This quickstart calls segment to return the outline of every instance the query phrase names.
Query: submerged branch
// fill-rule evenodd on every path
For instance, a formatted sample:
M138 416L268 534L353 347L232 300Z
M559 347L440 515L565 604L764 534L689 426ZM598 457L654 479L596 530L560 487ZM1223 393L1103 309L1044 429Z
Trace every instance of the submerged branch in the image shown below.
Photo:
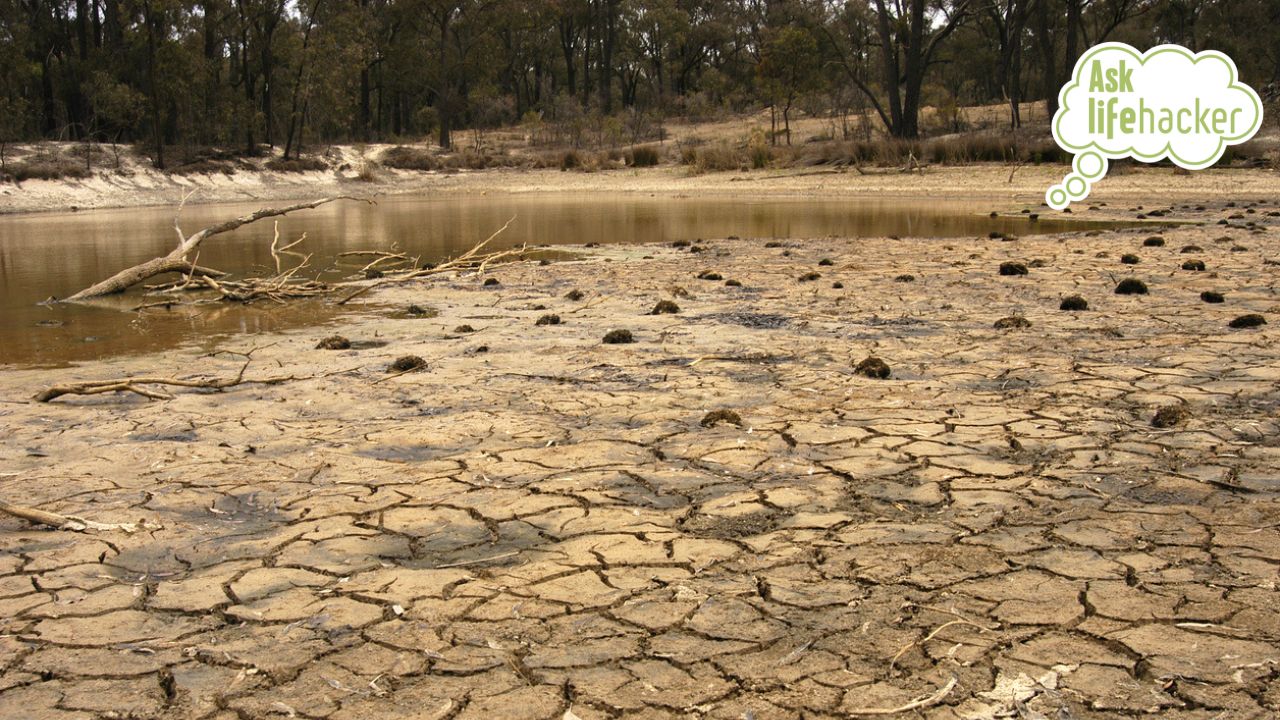
M383 278L363 286L335 303L342 305L376 288L386 285L406 282L431 275L468 270L483 272L488 265L496 261L524 254L527 250L527 246L523 245L519 247L491 253L481 253L481 250L502 233L515 221L514 214L502 227L461 255L432 267L413 270L390 277Z
M250 214L207 227L189 236L184 235L175 218L174 227L179 239L178 245L168 254L122 270L108 278L78 292L66 299L65 302L77 302L123 292L135 285L157 275L173 272L191 273L194 266L187 261L187 256L198 248L203 241L213 236L231 231L265 218L281 216L298 210L311 209L339 200L353 200L374 203L370 199L348 196L330 197L280 208L262 208Z

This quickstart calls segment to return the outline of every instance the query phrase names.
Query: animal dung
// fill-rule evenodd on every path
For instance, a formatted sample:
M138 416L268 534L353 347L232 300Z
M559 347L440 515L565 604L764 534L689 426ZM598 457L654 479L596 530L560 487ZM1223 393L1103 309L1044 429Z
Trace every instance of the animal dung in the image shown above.
M1059 309L1065 311L1083 311L1088 309L1088 303L1081 295L1071 295L1062 299L1060 303Z
M882 359L873 356L869 356L858 363L855 369L856 373L865 377L877 379L886 379L890 377L891 373L891 369Z
M1114 292L1121 295L1133 295L1138 294L1143 295L1148 294L1148 287L1143 281L1133 278L1126 278L1117 285Z

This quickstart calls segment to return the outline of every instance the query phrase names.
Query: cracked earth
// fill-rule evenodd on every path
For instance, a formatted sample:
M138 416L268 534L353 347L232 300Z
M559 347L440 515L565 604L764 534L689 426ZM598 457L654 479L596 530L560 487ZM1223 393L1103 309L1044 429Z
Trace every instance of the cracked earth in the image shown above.
M380 291L338 326L233 340L224 348L255 352L247 377L296 374L296 382L177 393L171 401L105 395L36 403L29 396L48 384L132 375L233 376L243 358L191 349L60 369L10 369L0 376L0 498L98 522L148 522L144 532L71 533L0 518L0 718L753 718L839 718L872 714L935 718L1270 718L1280 711L1280 617L1276 586L1280 555L1280 362L1273 260L1280 258L1278 222L1261 206L1206 210L1230 224L1162 230L1164 247L1144 247L1150 228L999 240L707 240L698 251L657 246L593 248L579 261L494 267L495 287L461 276ZM893 375L879 380L853 371L868 355L884 359ZM408 353L427 360L425 370L396 375L385 368ZM1147 282L1149 295L1114 295L1116 282L1131 275ZM1231 330L1229 320L1260 313L1272 324ZM357 349L314 349L336 330ZM602 344L613 329L630 329L634 344ZM1089 310L1059 311L1062 297L1080 294ZM1156 411L1181 406L1170 427L1153 426ZM1028 275L1000 276L1001 262L1027 263ZM660 299L676 302L679 313L647 315ZM410 302L435 310L434 317L405 317ZM1201 303L1204 290L1224 292L1226 303ZM1205 261L1206 272L1179 269L1188 257Z

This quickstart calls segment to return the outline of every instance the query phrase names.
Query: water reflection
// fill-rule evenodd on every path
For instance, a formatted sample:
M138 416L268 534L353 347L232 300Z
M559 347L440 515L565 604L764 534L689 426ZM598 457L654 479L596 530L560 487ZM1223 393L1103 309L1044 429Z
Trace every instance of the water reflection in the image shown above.
M532 244L667 242L729 236L777 238L919 236L984 236L991 231L1025 234L1080 228L1053 220L1032 221L1021 217L987 218L985 205L894 199L750 199L601 193L589 195L548 194L428 197L402 196L381 200L377 206L353 202L336 203L280 219L279 229L286 240L307 232L305 252L314 253L312 274L327 279L342 275L332 266L338 252L357 249L394 249L434 261L465 250L515 216L512 225L491 247ZM224 305L131 312L143 299L135 294L113 299L100 308L37 304L50 296L66 296L125 267L167 252L176 242L171 207L0 217L0 363L56 363L153 350L191 342L210 344L229 334L256 333L321 322L334 318L337 310L321 302L252 306ZM198 257L201 264L240 274L272 272L272 222L264 221L211 240ZM180 221L187 232L262 207L257 203L187 206Z

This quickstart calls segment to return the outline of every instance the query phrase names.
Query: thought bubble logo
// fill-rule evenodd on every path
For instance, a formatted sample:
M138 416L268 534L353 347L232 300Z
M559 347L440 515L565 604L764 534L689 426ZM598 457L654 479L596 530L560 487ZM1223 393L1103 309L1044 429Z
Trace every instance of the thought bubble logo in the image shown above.
M1188 170L1200 170L1218 162L1227 146L1245 142L1257 132L1262 122L1262 104L1255 90L1239 82L1236 64L1226 55L1216 51L1193 52L1178 45L1160 45L1143 53L1124 43L1110 42L1094 46L1077 61L1071 81L1061 89L1051 131L1059 147L1074 154L1071 173L1046 191L1046 204L1059 210L1086 197L1092 185L1106 175L1110 160L1129 157L1146 163L1166 158Z

